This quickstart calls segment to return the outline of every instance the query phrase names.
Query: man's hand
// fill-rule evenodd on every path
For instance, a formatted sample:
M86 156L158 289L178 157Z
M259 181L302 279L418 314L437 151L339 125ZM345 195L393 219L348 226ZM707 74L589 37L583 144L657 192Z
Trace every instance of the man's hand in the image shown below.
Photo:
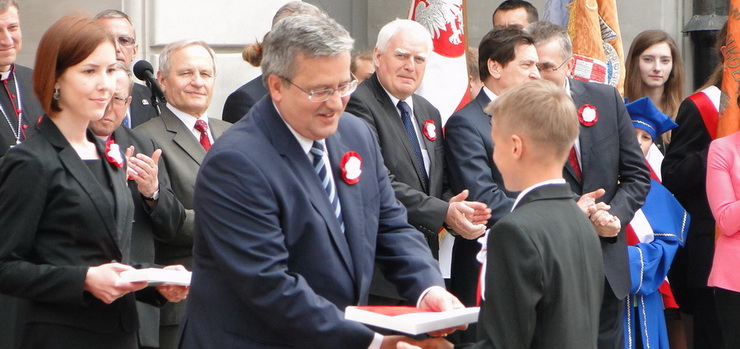
M586 216L591 216L590 209L596 204L595 200L601 197L605 194L605 190L600 188L595 191L584 194L578 199L577 204L578 206Z
M486 228L486 224L491 215L491 210L484 203L469 201L465 201L470 191L466 189L449 200L449 206L444 222L458 234L467 239L474 239L483 234Z
M621 227L621 223L618 217L612 215L605 210L598 210L589 217L598 235L606 238L615 237L619 234Z
M178 302L184 300L187 296L189 292L189 286L169 285L161 285L156 287L157 291L165 297L168 301L173 302ZM177 270L186 271L185 267L181 265L169 265L171 266L166 266L162 269Z
M137 291L147 286L146 282L133 283L126 281L119 276L121 272L135 269L130 266L118 263L108 263L99 266L89 267L86 276L84 283L84 290L90 292L94 296L107 304L110 304L119 298L131 292Z
M577 202L577 204L582 211L589 219L592 223L598 235L605 238L618 236L621 227L621 223L618 217L611 215L608 211L611 207L605 203L601 202L597 203L594 201L605 194L605 189L599 189L582 195Z
M148 198L153 196L155 191L159 189L158 176L158 161L162 153L161 149L156 149L150 157L141 153L131 156L132 152L128 150L134 148L130 146L127 150L128 170L128 176L137 183L138 190L141 194L143 196Z
M435 286L430 288L419 303L419 308L435 311L444 311L463 308L465 307L456 297L443 288L438 286ZM454 332L457 330L465 330L469 326L466 324L461 326L428 333L431 337L442 337Z
M398 342L396 348L399 349L450 349L455 348L453 344L441 338L430 338L422 341L418 341L411 339L405 339Z

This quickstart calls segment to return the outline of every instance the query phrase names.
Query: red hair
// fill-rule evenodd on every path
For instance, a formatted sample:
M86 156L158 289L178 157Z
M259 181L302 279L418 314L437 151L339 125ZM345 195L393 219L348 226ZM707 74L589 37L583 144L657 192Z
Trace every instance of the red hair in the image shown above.
M52 115L62 111L57 102L52 98L58 78L70 67L80 63L97 49L103 43L107 41L115 47L115 41L95 20L86 16L75 15L63 17L49 27L42 37L38 45L33 76L33 90L47 115Z

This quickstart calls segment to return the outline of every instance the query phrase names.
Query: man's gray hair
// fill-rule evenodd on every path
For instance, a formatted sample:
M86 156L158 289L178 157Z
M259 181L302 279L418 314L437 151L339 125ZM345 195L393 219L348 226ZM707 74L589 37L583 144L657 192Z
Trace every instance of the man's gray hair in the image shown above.
M125 74L126 78L125 81L127 82L128 86L128 96L131 96L133 91L134 84L133 79L133 75L130 69L129 69L121 62L117 62L115 66L117 71L123 74Z
M19 10L19 5L17 0L0 0L0 12L4 12L11 6L16 8L16 10Z
M564 59L570 57L572 54L572 45L571 40L566 29L559 25L546 21L538 21L531 24L524 29L525 32L534 38L536 47L549 42L552 40L558 40L559 44L560 44Z
M204 41L196 39L187 39L185 40L175 41L165 46L162 51L159 58L159 66L158 70L161 72L163 77L167 77L170 72L172 55L177 51L186 47L194 45L200 46L206 49L210 55L213 63L213 72L215 77L216 71L216 62L215 53L211 47Z
M296 57L300 54L309 57L333 57L352 51L354 41L346 30L334 20L325 15L299 15L281 19L274 27L263 43L263 58L262 63L263 83L267 86L267 78L272 75L290 79L294 76L296 69L294 62Z
M272 22L272 27L274 27L281 19L297 15L305 14L310 15L320 15L324 13L318 8L314 5L301 1L291 1L280 7L274 16Z
M115 18L121 18L126 20L131 26L135 40L136 35L135 28L132 22L127 14L119 10L113 9L108 9L100 12L94 16L94 19L97 20Z
M380 53L385 52L391 39L398 33L402 31L410 33L419 38L423 38L428 48L427 54L431 53L433 46L432 37L428 30L418 22L406 19L397 19L390 22L383 26L379 32L375 47Z

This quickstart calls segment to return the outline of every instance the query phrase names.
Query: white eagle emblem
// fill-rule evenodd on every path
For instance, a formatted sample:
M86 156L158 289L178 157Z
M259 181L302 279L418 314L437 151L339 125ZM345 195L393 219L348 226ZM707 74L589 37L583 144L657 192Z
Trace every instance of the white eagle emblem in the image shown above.
M433 39L437 39L441 36L441 32L446 32L450 30L449 39L450 43L454 45L459 45L463 43L463 29L462 25L463 21L462 4L462 0L426 0L424 1L419 1L415 10L416 15L415 19L426 28L433 35ZM451 29L447 29L448 24Z

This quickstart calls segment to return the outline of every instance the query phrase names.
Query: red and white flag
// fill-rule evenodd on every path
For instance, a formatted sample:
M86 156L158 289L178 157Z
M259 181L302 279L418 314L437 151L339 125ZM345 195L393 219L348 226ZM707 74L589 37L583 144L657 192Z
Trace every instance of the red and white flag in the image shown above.
M433 52L428 59L424 79L417 93L427 99L440 111L443 125L452 114L469 102L468 87L468 78L466 58L466 51L467 43L464 22L464 13L465 9L464 0L412 0L409 15L409 19L419 22L431 33L434 47Z

